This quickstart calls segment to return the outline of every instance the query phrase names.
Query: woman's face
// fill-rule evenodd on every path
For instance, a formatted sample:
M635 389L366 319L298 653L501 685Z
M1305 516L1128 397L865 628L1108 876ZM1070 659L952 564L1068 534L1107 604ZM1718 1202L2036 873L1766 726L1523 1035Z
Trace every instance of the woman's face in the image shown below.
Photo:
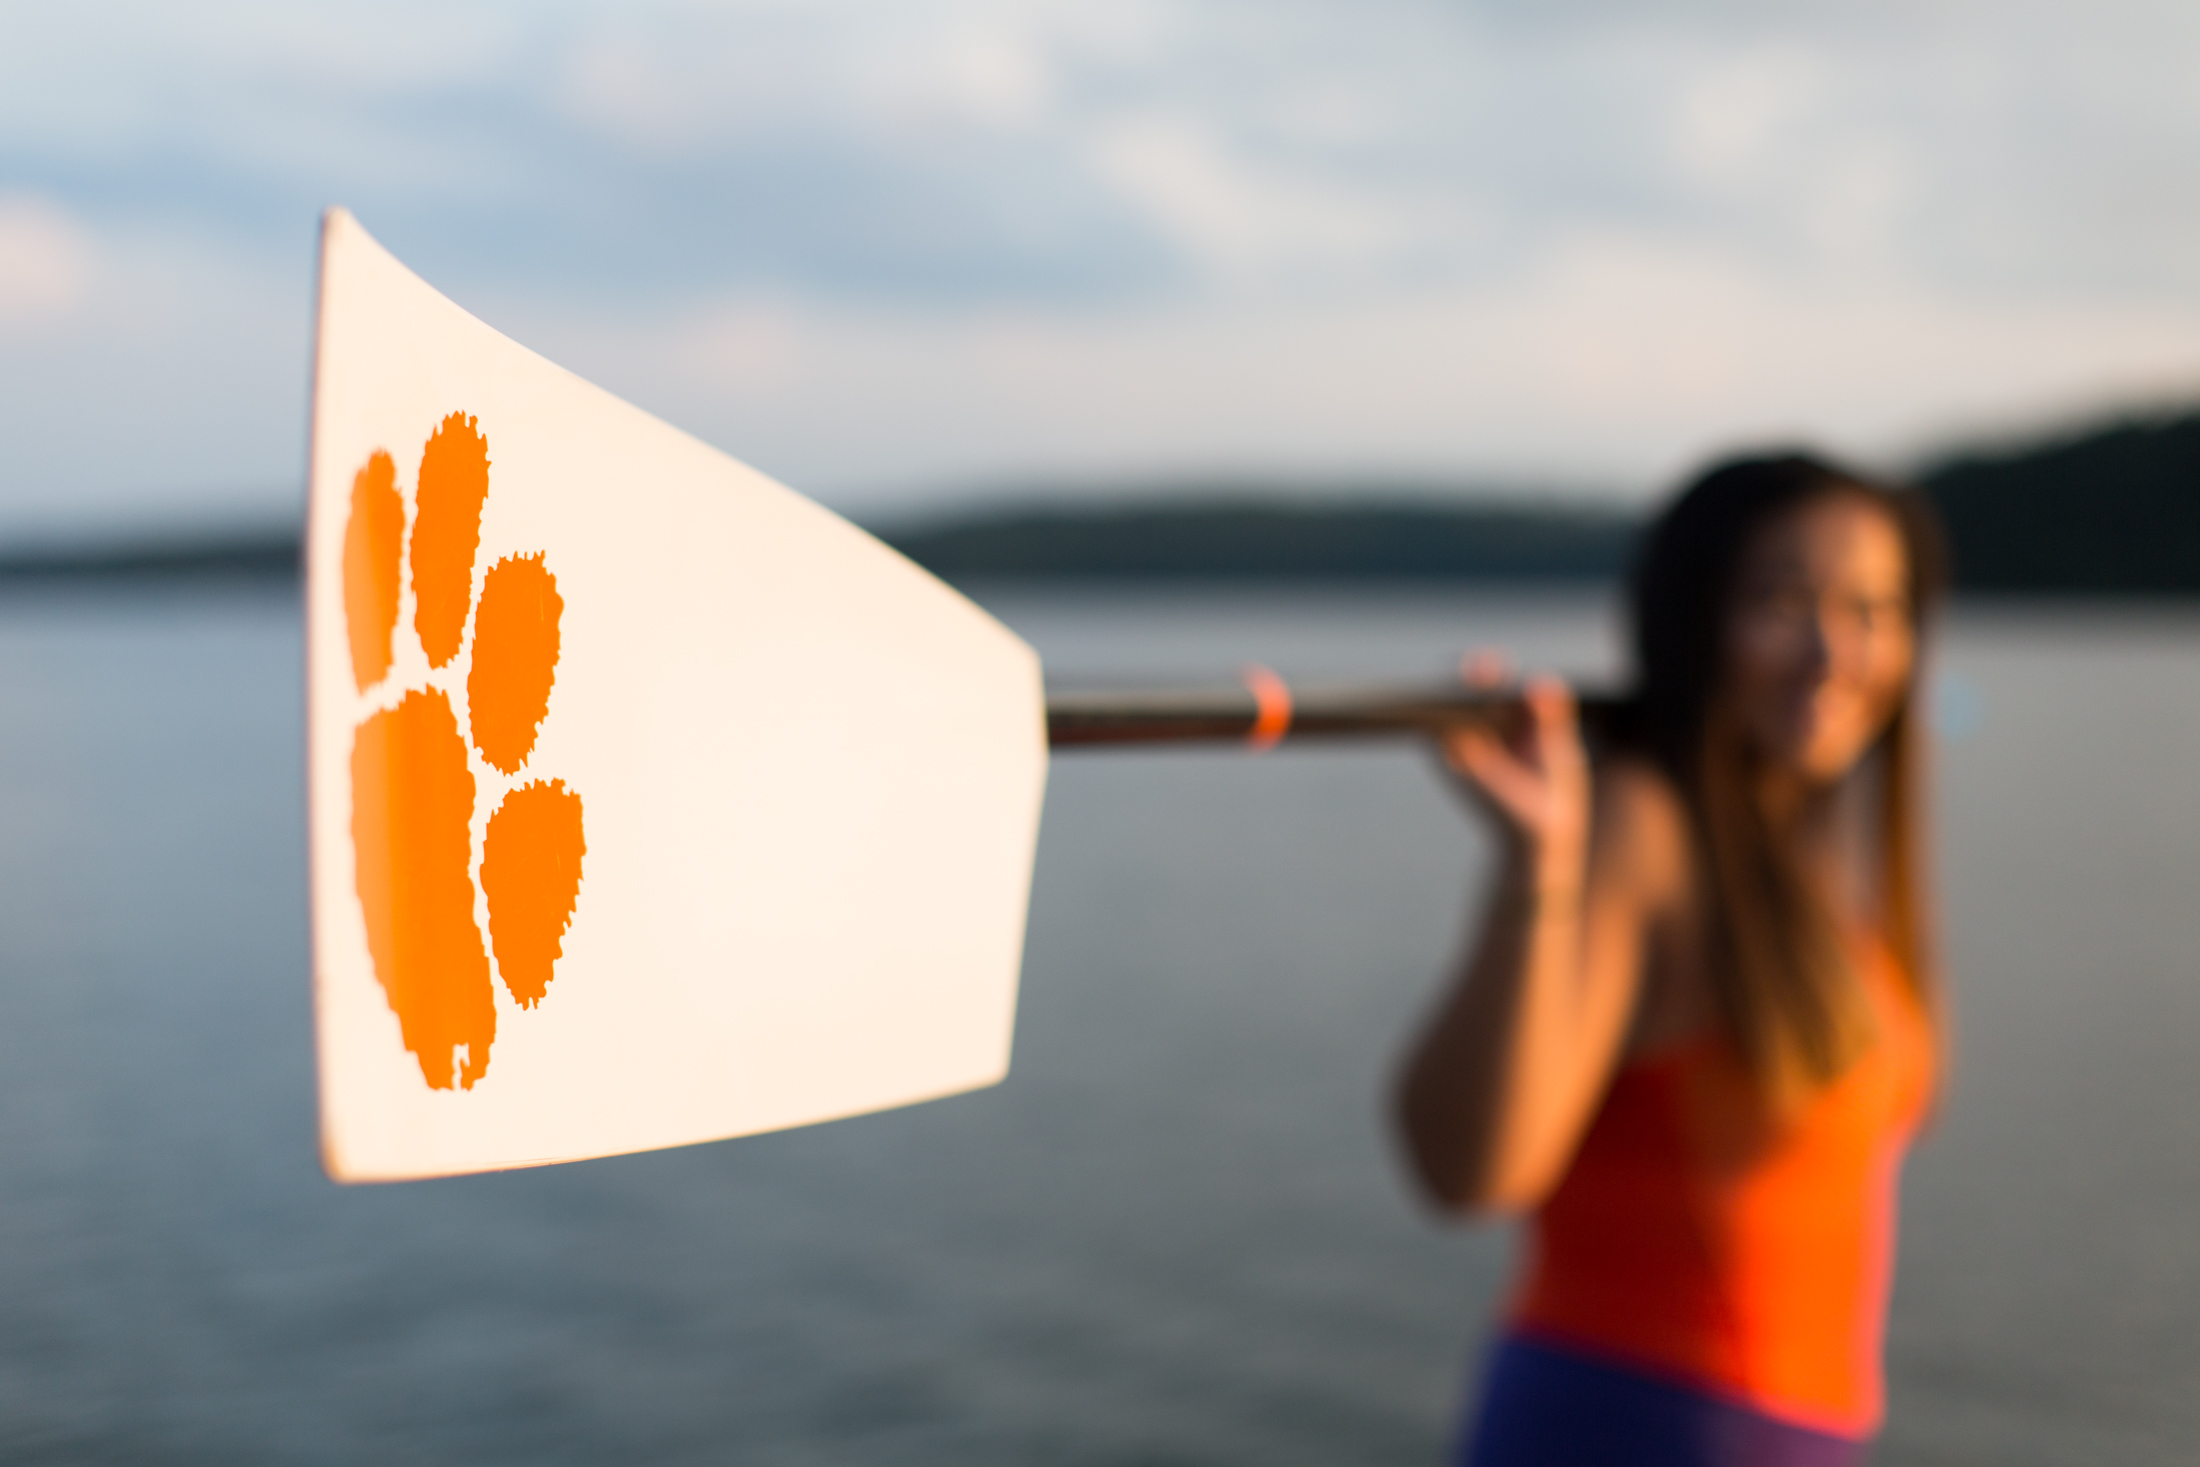
M1745 546L1727 624L1722 698L1762 757L1813 782L1832 782L1851 770L1887 726L1906 689L1915 651L1907 553L1902 533L1888 512L1861 495L1835 491L1803 502L1762 526Z

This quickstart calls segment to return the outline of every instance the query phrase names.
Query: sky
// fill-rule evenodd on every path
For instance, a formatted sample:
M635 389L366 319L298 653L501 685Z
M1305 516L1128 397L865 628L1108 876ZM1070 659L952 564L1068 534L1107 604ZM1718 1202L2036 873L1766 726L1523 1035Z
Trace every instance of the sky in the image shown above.
M1229 483L1379 492L1406 485L1647 497L1716 451L1800 440L1897 470L1946 445L2068 425L2117 407L2200 400L2200 7L2176 0L1674 0L1060 0L815 0L55 5L0 1L0 535L296 515L302 494L317 217L339 202L430 283L511 337L833 507L877 523L997 502Z

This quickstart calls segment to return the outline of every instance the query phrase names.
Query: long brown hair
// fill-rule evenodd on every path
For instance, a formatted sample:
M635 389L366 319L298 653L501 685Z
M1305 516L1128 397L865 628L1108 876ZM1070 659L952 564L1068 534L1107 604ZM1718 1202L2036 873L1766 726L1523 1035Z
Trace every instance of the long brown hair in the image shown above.
M1827 895L1806 868L1792 836L1766 808L1751 753L1718 712L1729 619L1744 551L1757 531L1776 517L1822 495L1857 495L1882 509L1899 529L1907 550L1909 611L1920 652L1926 618L1945 585L1945 561L1936 518L1923 496L1799 453L1728 460L1698 478L1651 527L1641 547L1631 586L1637 687L1615 730L1617 741L1656 761L1674 782L1688 810L1708 902L1708 964L1718 1014L1756 1080L1775 1102L1795 1099L1838 1077L1870 1034L1861 994ZM1873 750L1879 796L1876 862L1884 936L1925 1013L1938 1016L1939 1003L1923 848L1924 752L1913 657L1910 682Z

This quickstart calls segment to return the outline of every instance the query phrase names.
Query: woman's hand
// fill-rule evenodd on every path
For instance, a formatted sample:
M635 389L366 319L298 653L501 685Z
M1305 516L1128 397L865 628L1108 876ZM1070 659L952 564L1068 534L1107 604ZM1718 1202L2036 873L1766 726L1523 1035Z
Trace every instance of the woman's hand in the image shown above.
M1474 801L1498 823L1535 886L1546 893L1554 886L1577 888L1587 847L1591 813L1591 783L1571 690L1557 677L1531 677L1521 690L1523 717L1504 733L1485 725L1464 726L1439 736L1442 759ZM1504 663L1493 656L1481 653L1467 663L1466 678L1471 685L1491 689L1504 682Z

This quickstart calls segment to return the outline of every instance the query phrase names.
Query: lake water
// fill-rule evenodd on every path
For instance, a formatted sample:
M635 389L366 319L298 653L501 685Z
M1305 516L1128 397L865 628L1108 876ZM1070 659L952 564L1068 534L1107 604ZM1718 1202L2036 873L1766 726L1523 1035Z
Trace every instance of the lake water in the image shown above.
M243 595L0 602L0 1459L81 1463L1433 1464L1511 1258L1506 1231L1442 1228L1411 1202L1379 1123L1379 1095L1398 1040L1453 955L1482 847L1421 756L1408 751L1071 754L1055 763L1038 866L1013 1076L994 1091L806 1131L541 1171L373 1189L330 1185L315 1160L301 817L298 623L289 600ZM1884 1464L2188 1463L2200 1424L2200 615L1967 610L1944 642L1941 837L1951 956L1962 1007L1957 1088L1909 1174ZM1002 590L983 599L1039 647L1058 679L1225 675L1250 658L1302 675L1439 674L1464 645L1495 641L1544 664L1591 672L1614 665L1607 607L1582 597L1221 593L1139 597Z

